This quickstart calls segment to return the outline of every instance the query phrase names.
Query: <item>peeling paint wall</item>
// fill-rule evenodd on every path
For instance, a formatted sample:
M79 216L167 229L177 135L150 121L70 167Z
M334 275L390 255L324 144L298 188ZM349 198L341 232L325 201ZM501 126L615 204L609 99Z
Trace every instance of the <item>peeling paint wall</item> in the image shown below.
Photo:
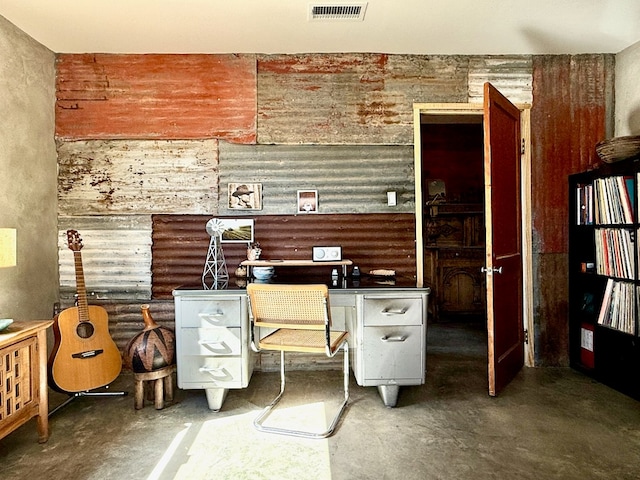
M59 181L59 214L68 216L93 214L102 215L127 213L132 214L159 213L205 213L218 211L218 150L217 140L93 140L58 142Z

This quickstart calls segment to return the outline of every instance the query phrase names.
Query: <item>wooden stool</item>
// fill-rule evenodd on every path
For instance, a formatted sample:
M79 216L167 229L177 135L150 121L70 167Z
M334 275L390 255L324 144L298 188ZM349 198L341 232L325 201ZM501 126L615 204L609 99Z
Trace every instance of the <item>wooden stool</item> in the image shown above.
M176 364L155 371L140 373L134 373L135 387L135 393L134 406L136 410L144 408L145 382L154 382L152 390L148 384L147 386L149 400L154 401L155 408L159 410L164 408L164 400L173 401L173 374L176 370Z

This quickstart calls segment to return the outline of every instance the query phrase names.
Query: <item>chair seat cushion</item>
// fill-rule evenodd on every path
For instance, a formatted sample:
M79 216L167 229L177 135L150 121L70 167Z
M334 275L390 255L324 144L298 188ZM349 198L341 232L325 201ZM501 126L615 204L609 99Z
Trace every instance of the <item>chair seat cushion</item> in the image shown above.
M298 330L281 328L261 339L259 345L261 349L321 353L325 353L325 330ZM330 348L332 354L339 348L348 336L348 332L344 331L330 331Z

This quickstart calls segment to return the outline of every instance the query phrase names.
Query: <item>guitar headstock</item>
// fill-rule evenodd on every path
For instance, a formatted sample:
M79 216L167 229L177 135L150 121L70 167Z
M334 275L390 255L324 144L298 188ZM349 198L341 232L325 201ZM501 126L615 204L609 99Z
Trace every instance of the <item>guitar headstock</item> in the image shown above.
M79 233L75 230L67 230L67 240L69 249L75 252L79 252L83 247L81 238Z

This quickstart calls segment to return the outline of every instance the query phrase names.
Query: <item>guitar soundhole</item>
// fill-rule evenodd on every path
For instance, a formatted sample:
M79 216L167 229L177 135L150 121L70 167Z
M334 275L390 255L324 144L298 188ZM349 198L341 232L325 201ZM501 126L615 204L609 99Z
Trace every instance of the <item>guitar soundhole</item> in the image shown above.
M77 327L77 333L79 337L85 339L89 338L93 335L94 331L94 326L89 322L81 322Z

